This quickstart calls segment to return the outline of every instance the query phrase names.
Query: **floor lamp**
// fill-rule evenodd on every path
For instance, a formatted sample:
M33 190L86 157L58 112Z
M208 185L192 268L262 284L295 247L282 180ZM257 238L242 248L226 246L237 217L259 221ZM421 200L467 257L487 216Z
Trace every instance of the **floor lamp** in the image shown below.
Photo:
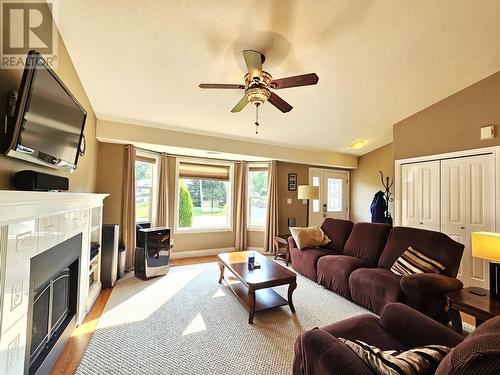
M309 204L310 200L319 199L319 187L315 186L303 185L299 185L298 188L298 194L297 199L307 200L307 213L306 226L309 226Z

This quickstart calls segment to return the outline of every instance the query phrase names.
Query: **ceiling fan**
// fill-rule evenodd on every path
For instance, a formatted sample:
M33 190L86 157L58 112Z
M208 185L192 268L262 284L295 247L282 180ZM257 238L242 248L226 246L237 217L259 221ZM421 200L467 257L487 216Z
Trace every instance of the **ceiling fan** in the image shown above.
M203 83L198 86L203 89L236 89L245 90L243 98L235 105L231 112L239 112L249 103L256 105L257 115L257 120L255 124L258 127L258 106L268 101L277 108L284 113L289 112L293 107L271 90L272 89L276 90L286 88L313 85L317 84L319 77L314 73L305 74L273 80L271 74L262 70L262 65L265 60L265 56L258 51L250 50L244 50L243 53L248 72L244 77L245 84L213 84Z

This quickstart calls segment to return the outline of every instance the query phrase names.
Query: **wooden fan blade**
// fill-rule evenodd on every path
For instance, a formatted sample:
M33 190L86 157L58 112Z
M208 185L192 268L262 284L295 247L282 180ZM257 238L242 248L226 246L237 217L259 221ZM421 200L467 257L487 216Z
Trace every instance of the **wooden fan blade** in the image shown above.
M272 88L277 89L304 86L311 85L315 85L319 81L319 77L314 73L305 74L296 76L288 77L275 80L272 81L271 86Z
M199 85L200 88L205 89L245 89L245 85L237 84L213 84L203 83Z
M273 91L268 99L268 103L269 102L281 111L285 113L291 111L293 107L276 94Z
M262 81L263 77L262 68L262 64L266 58L261 53L253 50L243 50L243 54L249 75L251 78L258 77Z
M242 96L244 97L235 105L235 107L230 111L234 113L239 112L249 103L248 99L246 95Z

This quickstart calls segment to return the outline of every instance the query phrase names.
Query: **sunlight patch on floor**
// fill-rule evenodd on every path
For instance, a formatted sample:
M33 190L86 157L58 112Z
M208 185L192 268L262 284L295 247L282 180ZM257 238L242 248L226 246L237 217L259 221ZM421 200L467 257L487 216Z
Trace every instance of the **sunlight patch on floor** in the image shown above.
M165 276L145 281L132 277L122 280L126 287L119 288L115 288L110 298L117 302L110 304L113 308L108 309L105 314L111 318L106 320L107 324L101 324L98 329L110 327L133 322L141 321L147 318L178 293L190 282L202 273L204 269L188 269L184 270L177 270L171 274L170 273ZM125 308L130 313L126 314L121 314L122 308Z
M220 289L211 297L213 298L222 297L226 295L222 289Z
M183 336L195 333L206 331L206 326L203 318L201 314L199 312L195 317L189 324L182 334Z

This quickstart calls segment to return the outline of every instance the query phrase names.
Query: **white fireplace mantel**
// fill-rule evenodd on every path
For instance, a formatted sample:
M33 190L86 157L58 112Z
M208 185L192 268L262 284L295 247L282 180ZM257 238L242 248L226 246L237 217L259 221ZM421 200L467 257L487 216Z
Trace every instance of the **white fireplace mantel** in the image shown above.
M110 194L78 193L56 192L36 192L8 190L0 190L0 225L18 222L25 219L33 218L81 208L87 208L97 206L102 206L103 199Z
M81 323L100 292L100 254L90 260L90 242L101 242L102 212L103 201L108 194L47 192L0 191L0 374L23 374L27 372L29 349L27 344L28 328L28 310L30 291L30 259L79 234L82 234L82 248L80 253L78 298L76 317L76 324ZM90 284L89 279L94 280Z

